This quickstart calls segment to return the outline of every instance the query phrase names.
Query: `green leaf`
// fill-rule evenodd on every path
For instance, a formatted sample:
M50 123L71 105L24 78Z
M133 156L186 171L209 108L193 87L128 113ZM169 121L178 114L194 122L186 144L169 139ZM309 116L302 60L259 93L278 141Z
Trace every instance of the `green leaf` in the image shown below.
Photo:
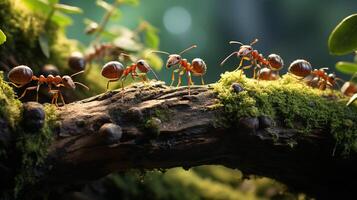
M343 62L341 61L336 63L336 69L341 72L347 74L353 74L357 72L357 63L347 62Z
M357 93L355 93L350 99L346 105L348 106L354 102L357 98Z
M139 0L116 0L120 3L121 3L129 5L135 6L139 5Z
M154 49L158 49L159 45L159 43L160 39L159 41L158 31L155 29L151 28L147 28L147 30L145 32L145 43L147 47Z
M347 17L340 22L335 28L332 32L329 37L328 44L330 53L337 55L342 55L346 54L351 53L357 50L357 14L354 14Z
M152 50L147 50L142 53L145 55L145 60L147 60L150 65L155 71L159 71L161 70L163 66L163 62L159 55L158 55L154 53L150 53L151 51Z
M105 1L103 0L97 0L96 3L98 6L106 10L107 11L108 11L112 10L113 6Z
M42 14L47 15L49 12L51 8L47 1L47 3L41 0L22 0L23 4L29 9L35 12L44 13Z
M57 24L59 26L63 28L68 26L72 24L73 22L72 18L67 15L66 15L61 12L56 11L52 17L51 20Z
M82 9L78 7L66 5L64 4L57 4L56 3L55 8L58 10L68 14L78 14L83 13Z
M6 40L6 36L0 28L0 45L4 43Z
M44 55L48 58L50 57L49 41L48 38L47 34L44 32L45 33L41 33L39 36L39 43L42 51Z

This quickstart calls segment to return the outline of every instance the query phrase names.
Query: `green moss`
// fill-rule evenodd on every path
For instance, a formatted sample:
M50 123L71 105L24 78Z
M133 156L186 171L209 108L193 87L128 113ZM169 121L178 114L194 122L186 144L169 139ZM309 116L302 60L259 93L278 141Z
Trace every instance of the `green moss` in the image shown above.
M56 125L57 120L56 107L52 105L47 104L45 107L45 112L46 114L44 127L35 133L27 133L26 130L17 130L16 148L21 156L21 165L17 174L15 178L15 188L14 192L16 196L20 195L22 191L27 185L31 185L36 183L38 177L35 172L36 168L41 167L44 163L46 157L48 153L48 148L54 138L53 131Z
M255 117L265 115L277 120L283 122L286 127L294 128L300 131L302 135L307 134L313 129L321 129L331 133L334 137L338 146L343 149L343 153L347 154L351 151L357 151L357 124L352 122L357 122L357 108L356 104L346 108L347 98L343 97L339 92L328 90L323 91L309 87L299 81L295 78L289 75L284 75L282 79L275 81L260 81L258 84L257 80L249 79L242 75L240 78L240 72L226 72L214 86L214 88L218 93L225 113L223 123L230 125L235 125L240 118L246 116ZM233 92L231 85L236 82L240 83L243 87L245 91L238 93Z
M151 137L155 138L159 136L160 132L160 126L161 120L157 118L153 117L146 121L145 125L144 125L146 133L148 133L150 137Z
M49 23L45 29L46 16L31 11L24 6L22 1L0 0L0 29L2 29L7 36L7 40L4 44L0 46L0 60L7 64L10 59L15 59L18 64L25 64L31 67L35 73L39 71L41 66L48 63L54 64L61 70L66 69L66 59L69 54L77 48L77 43L67 39L64 30L61 30L55 23ZM39 36L42 32L46 31L50 37L49 39L50 51L51 55L49 59L43 54L39 44Z
M0 72L0 119L5 119L11 127L9 128L14 128L17 121L19 121L21 112L21 103L19 100L15 99L15 95L13 90L12 89L3 79L3 74L4 73Z

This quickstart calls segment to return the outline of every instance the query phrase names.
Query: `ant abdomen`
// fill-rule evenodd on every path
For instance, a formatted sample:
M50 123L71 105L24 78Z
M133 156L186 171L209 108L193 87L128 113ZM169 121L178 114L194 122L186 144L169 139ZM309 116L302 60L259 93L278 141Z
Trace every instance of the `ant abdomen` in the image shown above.
M267 59L269 63L271 69L274 70L280 70L284 65L283 59L278 55L276 54L270 54Z
M102 67L101 74L102 76L108 79L117 79L121 77L124 71L124 67L123 64L117 61L111 61L107 63Z
M28 83L32 80L33 74L33 73L32 69L27 66L23 65L21 65L16 67L15 67L9 71L8 76L9 80L14 83L20 85L24 85Z
M192 74L196 76L201 76L205 74L207 70L207 67L204 61L200 58L196 58L192 60Z
M307 61L302 59L300 59L293 61L290 65L288 71L289 69L289 72L297 76L301 77L305 77L311 74L312 70L311 64Z

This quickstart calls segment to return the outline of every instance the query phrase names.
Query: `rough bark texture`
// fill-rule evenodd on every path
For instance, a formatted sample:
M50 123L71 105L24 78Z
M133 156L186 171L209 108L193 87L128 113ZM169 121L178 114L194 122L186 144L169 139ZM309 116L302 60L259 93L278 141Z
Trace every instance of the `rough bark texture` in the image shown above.
M223 115L223 110L211 108L218 102L215 92L207 86L195 86L191 88L191 95L188 96L187 87L173 88L166 86L161 82L156 82L148 86L139 84L126 88L124 96L120 90L110 92L64 106L59 108L60 125L56 133L55 142L51 145L49 156L47 161L51 168L41 181L47 185L54 186L72 183L82 183L102 177L112 172L136 168L140 169L169 168L178 166L189 167L205 164L220 164L241 170L245 173L270 177L279 180L295 189L323 199L332 195L351 193L352 184L347 183L356 177L355 163L357 159L355 155L345 158L332 155L335 143L331 135L324 133L320 130L316 130L307 136L303 136L292 129L288 129L281 125L266 128L265 125L255 119L244 119L235 127L226 128L219 123L219 116ZM106 123L112 123L120 126L123 133L120 141L107 134L100 133L99 129Z

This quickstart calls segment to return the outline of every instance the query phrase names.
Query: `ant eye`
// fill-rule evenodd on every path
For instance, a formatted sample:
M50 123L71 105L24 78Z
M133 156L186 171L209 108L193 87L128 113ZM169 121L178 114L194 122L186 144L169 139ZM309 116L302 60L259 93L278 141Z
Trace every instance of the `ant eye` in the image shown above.
M178 60L181 58L178 56L175 58Z

